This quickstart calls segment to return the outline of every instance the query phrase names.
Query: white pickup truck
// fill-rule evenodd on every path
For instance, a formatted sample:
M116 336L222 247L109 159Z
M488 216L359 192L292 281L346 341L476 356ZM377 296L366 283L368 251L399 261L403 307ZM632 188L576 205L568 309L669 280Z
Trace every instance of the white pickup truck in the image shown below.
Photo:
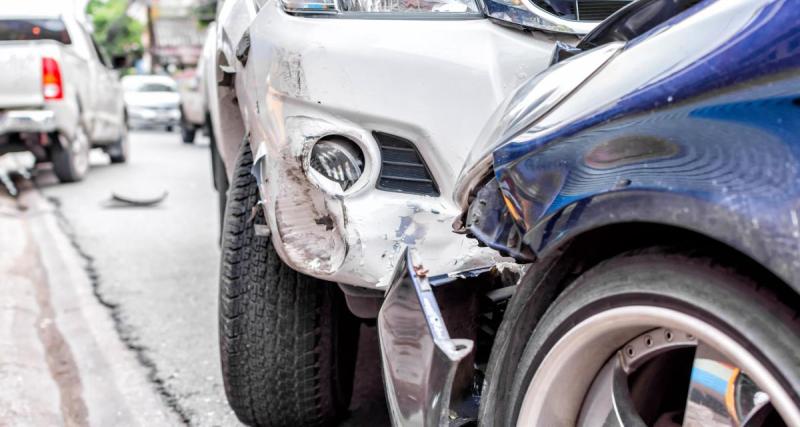
M89 152L92 147L102 147L114 163L125 162L129 153L123 101L119 80L106 55L95 42L83 21L73 13L44 6L38 1L5 3L0 12L0 155L16 151L31 151L39 162L52 161L54 172L60 181L69 182L81 180L89 168Z

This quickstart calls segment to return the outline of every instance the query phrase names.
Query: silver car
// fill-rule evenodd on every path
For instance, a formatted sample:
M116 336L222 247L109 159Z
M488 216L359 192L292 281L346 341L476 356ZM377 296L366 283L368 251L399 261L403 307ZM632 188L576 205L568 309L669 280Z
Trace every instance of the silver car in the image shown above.
M176 83L171 77L158 75L135 75L123 77L122 82L128 125L132 128L166 128L167 131L171 131L180 124L181 117L180 106L180 97Z
M229 180L222 246L220 293L220 337L223 373L229 402L241 420L254 425L304 425L330 423L347 409L358 329L351 315L373 320L399 267L403 267L405 249L413 246L426 263L419 273L433 277L467 269L486 268L503 259L498 253L452 232L451 224L462 212L454 199L456 178L488 117L514 89L550 65L556 43L574 44L600 20L627 5L630 1L476 0L225 0L219 9L213 53L214 71L206 77L216 84L216 96L209 97L219 157L226 167L214 169Z

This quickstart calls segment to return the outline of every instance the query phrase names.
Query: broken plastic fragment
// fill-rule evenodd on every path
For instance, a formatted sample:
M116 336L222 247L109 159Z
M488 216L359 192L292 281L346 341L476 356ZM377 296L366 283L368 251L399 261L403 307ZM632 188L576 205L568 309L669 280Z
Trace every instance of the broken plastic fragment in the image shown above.
M116 193L112 193L112 201L122 204L138 207L149 207L157 205L164 201L168 195L168 191L164 191L160 196L152 197L131 197L123 195L120 195Z

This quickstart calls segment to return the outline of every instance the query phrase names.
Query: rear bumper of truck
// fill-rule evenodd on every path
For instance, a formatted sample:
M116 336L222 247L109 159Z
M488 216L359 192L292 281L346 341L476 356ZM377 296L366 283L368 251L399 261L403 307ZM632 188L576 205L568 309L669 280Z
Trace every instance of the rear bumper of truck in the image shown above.
M47 110L9 110L7 111L0 111L0 135L15 133L48 133L57 130L57 124L55 112Z

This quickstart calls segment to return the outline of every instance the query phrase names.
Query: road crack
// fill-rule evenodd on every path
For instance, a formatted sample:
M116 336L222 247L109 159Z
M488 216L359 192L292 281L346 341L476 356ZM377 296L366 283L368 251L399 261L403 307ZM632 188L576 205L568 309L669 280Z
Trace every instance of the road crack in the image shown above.
M94 257L84 250L69 220L63 212L61 206L61 202L57 197L48 196L47 200L53 207L53 211L58 226L64 234L83 262L83 267L91 283L93 295L100 304L109 310L115 329L122 342L135 356L137 360L147 371L147 378L168 408L175 413L185 425L192 425L193 412L182 405L178 396L167 387L156 363L150 355L148 347L140 343L133 331L134 327L125 321L120 305L108 299L102 292L102 278L96 266Z

